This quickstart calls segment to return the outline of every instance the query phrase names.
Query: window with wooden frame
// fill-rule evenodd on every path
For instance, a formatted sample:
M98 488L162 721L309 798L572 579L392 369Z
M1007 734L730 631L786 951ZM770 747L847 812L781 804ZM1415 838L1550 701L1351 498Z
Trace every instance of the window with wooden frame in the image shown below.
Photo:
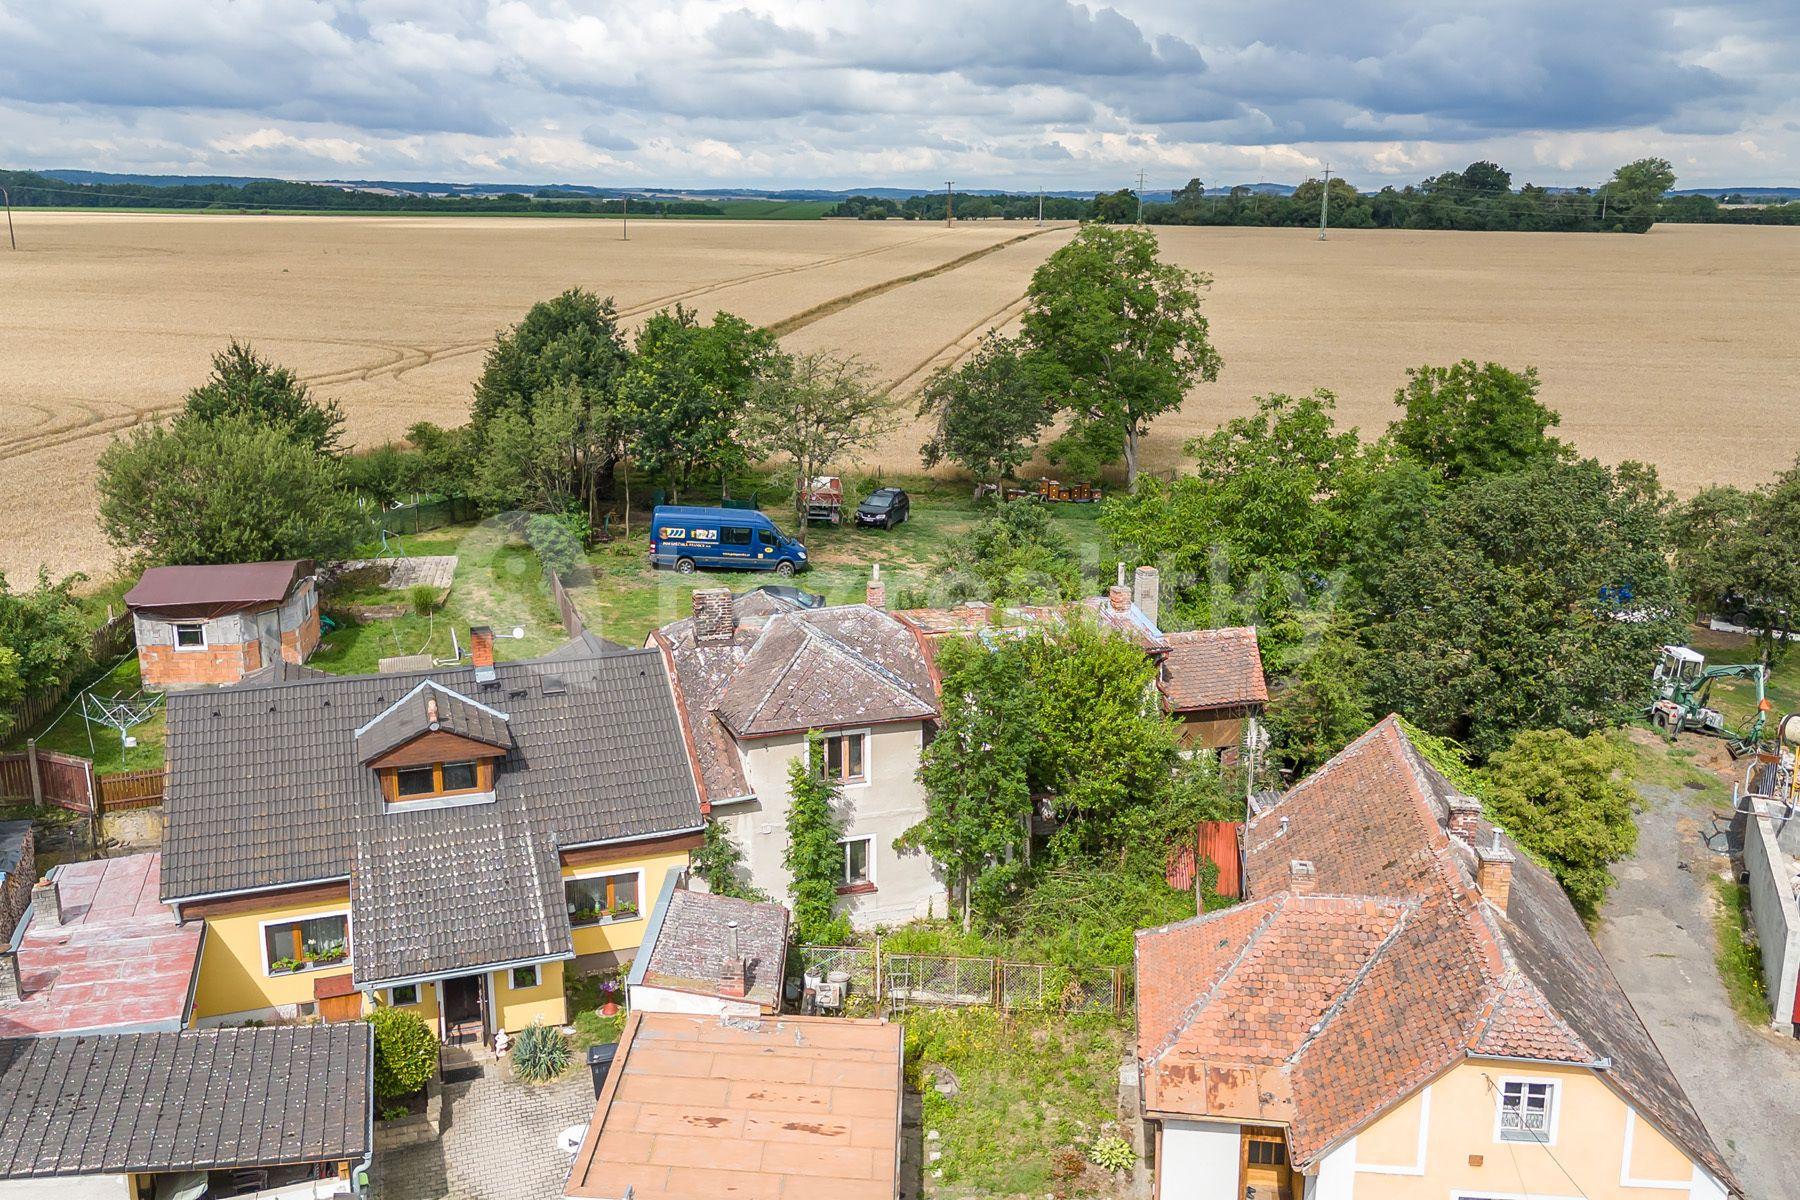
M270 922L263 926L266 973L272 976L346 964L349 960L348 917L339 913L287 921Z
M492 759L469 759L384 769L380 771L384 798L390 803L404 803L453 796L474 794L492 791L494 767Z
M640 914L639 903L640 875L634 872L565 879L565 894L570 925L578 927L603 924L636 918Z
M860 784L868 782L866 732L851 732L825 735L820 739L824 753L825 778L840 784Z

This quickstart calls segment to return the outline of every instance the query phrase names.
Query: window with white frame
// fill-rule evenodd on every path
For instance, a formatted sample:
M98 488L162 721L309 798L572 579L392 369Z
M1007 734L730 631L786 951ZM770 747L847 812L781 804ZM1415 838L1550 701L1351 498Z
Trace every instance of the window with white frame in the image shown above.
M268 975L278 975L343 964L348 961L347 916L341 913L270 923L264 926L265 964Z
M175 647L180 648L204 648L206 643L204 622L183 622L174 624Z
M391 1007L413 1006L419 1003L419 984L404 984L394 986L388 989L388 1002Z
M536 963L523 966L518 966L511 969L509 979L511 990L518 991L533 989L540 985L539 967Z
M1554 1082L1523 1080L1503 1080L1500 1086L1498 1124L1500 1141L1548 1143L1551 1139L1556 1096Z
M635 918L640 914L639 875L634 872L565 879L565 895L569 920L572 926L587 926Z
M859 887L873 883L872 871L873 837L859 837L841 840L839 844L843 852L843 871L840 886L848 888Z
M825 778L840 784L859 784L868 782L867 735L864 731L826 735L821 738L824 755Z

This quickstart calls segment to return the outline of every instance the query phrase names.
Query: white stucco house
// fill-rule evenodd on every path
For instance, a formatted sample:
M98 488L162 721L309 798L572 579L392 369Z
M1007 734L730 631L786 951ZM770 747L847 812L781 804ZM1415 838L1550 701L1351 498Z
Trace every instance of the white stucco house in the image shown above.
M692 614L652 632L647 644L660 649L675 690L704 805L742 850L750 883L776 897L786 897L790 880L784 865L790 764L804 760L808 731L818 731L825 740L826 769L839 784L844 861L839 891L842 909L859 929L946 913L947 887L936 865L922 852L901 852L894 842L925 816L925 792L915 776L937 716L936 689L925 641L918 632L881 608L878 583L868 603L808 609L768 590L735 596L726 588L696 591Z

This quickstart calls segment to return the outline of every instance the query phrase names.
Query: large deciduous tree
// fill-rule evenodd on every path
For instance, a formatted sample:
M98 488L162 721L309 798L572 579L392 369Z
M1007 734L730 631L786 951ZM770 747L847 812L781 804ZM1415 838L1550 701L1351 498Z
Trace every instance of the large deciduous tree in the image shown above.
M337 453L344 419L336 401L318 402L293 372L258 355L252 348L233 339L224 350L212 356L212 372L206 381L188 393L181 420L206 422L238 417L259 424L284 428L291 438L322 453Z
M943 602L972 599L994 602L1047 603L1078 598L1084 589L1071 541L1043 505L1029 500L1005 501L947 546L939 561L938 600Z
M807 482L833 467L850 465L871 444L889 407L885 394L873 382L870 370L857 359L817 352L775 360L752 388L741 431L746 445L756 454L785 461L794 486L796 536L804 541Z
M727 312L717 313L710 324L701 324L695 312L680 305L651 315L636 336L632 357L620 380L620 405L635 463L668 479L676 499L698 477L744 465L746 454L737 436L739 419L755 384L780 356L774 335Z
M1592 460L1555 463L1471 482L1445 496L1387 567L1376 585L1375 620L1367 635L1377 708L1402 712L1430 732L1453 737L1483 756L1504 747L1516 732L1531 728L1563 728L1580 734L1627 717L1643 702L1658 648L1679 635L1677 591L1663 548L1659 497L1641 485L1643 471L1619 474ZM1632 598L1622 605L1620 588Z
M1539 380L1534 366L1517 373L1492 362L1480 365L1467 358L1447 367L1427 365L1408 370L1408 382L1395 393L1395 403L1406 411L1404 417L1390 426L1391 439L1408 454L1453 481L1524 469L1565 455L1568 448L1545 431L1560 424L1560 415L1537 399Z
M1799 461L1771 483L1753 492L1728 486L1707 488L1673 510L1669 523L1678 574L1687 600L1696 608L1744 621L1758 628L1764 659L1780 657L1791 644L1777 633L1800 625L1800 465Z
M367 526L346 487L341 461L291 437L287 426L261 424L242 415L206 421L185 421L139 428L108 446L99 459L100 523L109 541L140 565L230 563L302 558L330 559L347 552Z
M1039 435L1054 416L1015 341L990 332L967 359L954 367L941 368L927 380L921 392L919 416L930 421L932 432L920 450L923 463L929 470L948 460L968 470L977 481L992 482L998 489L1034 453Z
M1053 448L1053 457L1086 474L1124 455L1128 485L1135 487L1139 472L1139 443L1156 417L1179 408L1190 386L1217 378L1222 360L1210 341L1208 322L1200 311L1202 292L1211 279L1160 260L1156 236L1147 230L1089 224L1035 271L1028 290L1021 335L1043 388L1068 415L1069 427Z

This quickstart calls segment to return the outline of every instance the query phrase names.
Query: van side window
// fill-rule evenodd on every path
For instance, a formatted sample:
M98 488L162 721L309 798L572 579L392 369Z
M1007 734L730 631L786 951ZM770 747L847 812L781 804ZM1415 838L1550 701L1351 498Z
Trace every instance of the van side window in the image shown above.
M722 545L748 547L751 543L751 530L747 527L723 526L720 532L720 541Z
M761 546L766 547L773 547L777 546L776 538L774 533L767 529L758 529L758 541Z

